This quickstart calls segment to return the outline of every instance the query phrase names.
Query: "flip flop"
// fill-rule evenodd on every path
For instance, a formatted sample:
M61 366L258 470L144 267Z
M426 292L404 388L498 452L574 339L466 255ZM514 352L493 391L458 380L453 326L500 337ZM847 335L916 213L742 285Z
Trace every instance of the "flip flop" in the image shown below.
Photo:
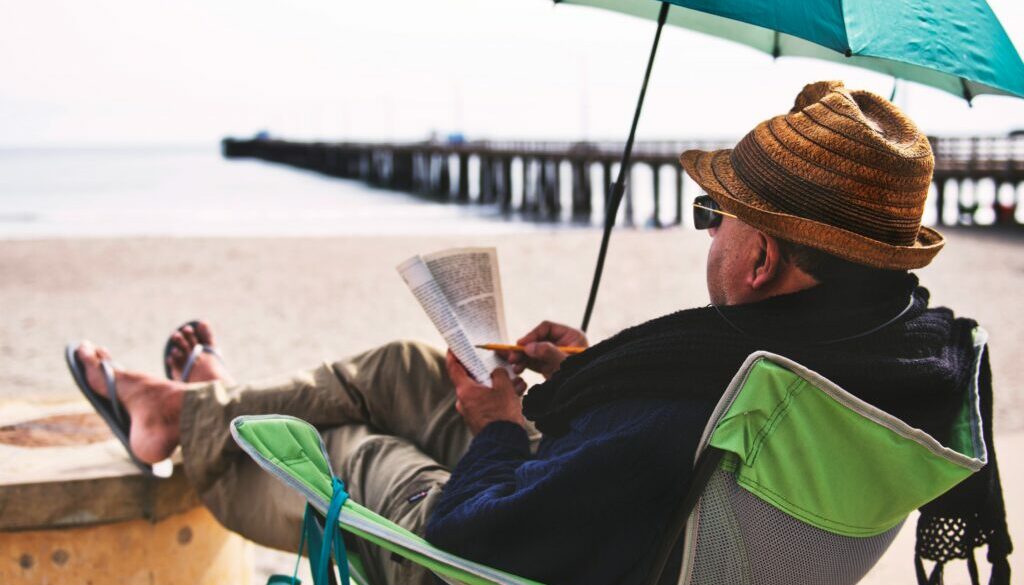
M198 358L204 353L208 353L214 356L222 363L224 363L223 357L217 349L211 346L199 343L194 347L188 358L182 371L182 376L180 381L187 383L192 370ZM174 380L171 367L167 361L171 351L175 347L170 336L165 345L163 356L163 361L166 378ZM185 323L176 328L174 332L179 332L186 326L191 326L194 332L196 331L199 323L197 319Z
M115 437L121 442L132 461L145 475L153 477L169 477L174 466L169 459L150 465L138 459L130 448L129 435L131 419L122 407L118 398L115 375L116 366L111 360L102 360L101 367L109 398L100 395L89 386L84 367L76 353L81 344L69 343L66 347L65 353L66 363L77 386L93 407L100 415L110 428Z

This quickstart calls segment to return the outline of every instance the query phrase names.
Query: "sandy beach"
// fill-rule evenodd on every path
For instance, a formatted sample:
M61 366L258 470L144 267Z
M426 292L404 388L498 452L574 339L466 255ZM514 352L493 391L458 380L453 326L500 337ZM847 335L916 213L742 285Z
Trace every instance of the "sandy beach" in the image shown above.
M67 341L86 338L107 346L125 367L161 374L160 353L168 333L181 322L201 317L215 324L226 360L239 379L252 379L284 373L402 337L440 344L440 338L393 268L409 256L455 246L497 246L499 253L510 334L517 337L544 318L577 324L581 318L599 236L597 231L565 231L525 235L247 239L70 239L0 241L0 403L81 400L63 364L62 349ZM1015 451L1024 445L1024 374L1015 357L1024 343L1024 313L1019 308L1024 272L1020 238L955 230L948 234L949 244L932 265L918 274L932 292L933 305L944 305L977 319L990 331L996 396L996 429L1012 531L1024 538L1024 485ZM709 240L706 234L683 230L623 231L614 238L590 336L595 342L627 326L681 308L705 304L704 260ZM894 548L866 582L912 582L912 521L908 524ZM258 554L258 571L289 570L291 555ZM946 583L958 583L961 571L958 566Z

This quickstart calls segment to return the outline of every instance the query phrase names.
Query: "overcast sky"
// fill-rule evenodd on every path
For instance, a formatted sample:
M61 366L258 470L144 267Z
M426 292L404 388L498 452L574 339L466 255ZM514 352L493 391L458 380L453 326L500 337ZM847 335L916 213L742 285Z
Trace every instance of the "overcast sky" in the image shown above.
M284 137L347 139L419 139L431 132L464 131L469 138L622 139L626 135L655 23L582 7L552 4L549 0L187 0L155 2L148 0L0 0L0 146L168 143L212 143L225 135L248 135L262 128ZM639 138L739 137L763 118L786 111L803 83L825 78L845 78L847 85L889 95L892 79L836 64L800 59L773 59L750 49L681 29L667 29L654 71ZM897 101L927 132L937 134L1001 134L1024 125L1024 100L981 96L970 110L962 100L927 87L904 83ZM1018 49L1024 46L1024 1L989 0Z

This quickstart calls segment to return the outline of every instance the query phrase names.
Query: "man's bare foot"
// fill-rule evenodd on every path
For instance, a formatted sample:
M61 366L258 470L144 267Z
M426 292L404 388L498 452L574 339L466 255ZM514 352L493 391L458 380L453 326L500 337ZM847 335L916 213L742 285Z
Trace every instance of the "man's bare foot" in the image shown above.
M202 345L212 348L217 348L209 322L199 320L194 328L191 324L186 324L172 334L170 339L171 347L166 360L174 380L182 381L182 373L190 356L197 345ZM229 384L234 382L230 374L219 356L208 352L202 352L197 357L189 374L187 382L201 382L219 380Z
M180 442L179 423L185 389L183 383L157 378L143 373L115 370L115 379L118 399L131 420L129 439L131 451L141 461L153 464L168 458ZM82 343L75 352L84 369L85 376L90 388L98 394L109 399L105 379L101 370L101 360L112 359L108 351L87 341Z

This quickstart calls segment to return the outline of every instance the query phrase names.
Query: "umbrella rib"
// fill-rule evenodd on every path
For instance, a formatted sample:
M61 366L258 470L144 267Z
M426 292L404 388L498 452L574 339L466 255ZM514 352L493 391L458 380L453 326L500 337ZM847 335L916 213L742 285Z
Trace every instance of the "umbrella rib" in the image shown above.
M616 181L612 188L605 212L605 224L594 276L581 328L585 332L588 327L593 310L603 270L611 233L614 226L619 205L623 196L626 176L629 170L629 165L637 127L660 38L671 5L667 2L662 2L658 17L657 27L630 130L621 160Z

